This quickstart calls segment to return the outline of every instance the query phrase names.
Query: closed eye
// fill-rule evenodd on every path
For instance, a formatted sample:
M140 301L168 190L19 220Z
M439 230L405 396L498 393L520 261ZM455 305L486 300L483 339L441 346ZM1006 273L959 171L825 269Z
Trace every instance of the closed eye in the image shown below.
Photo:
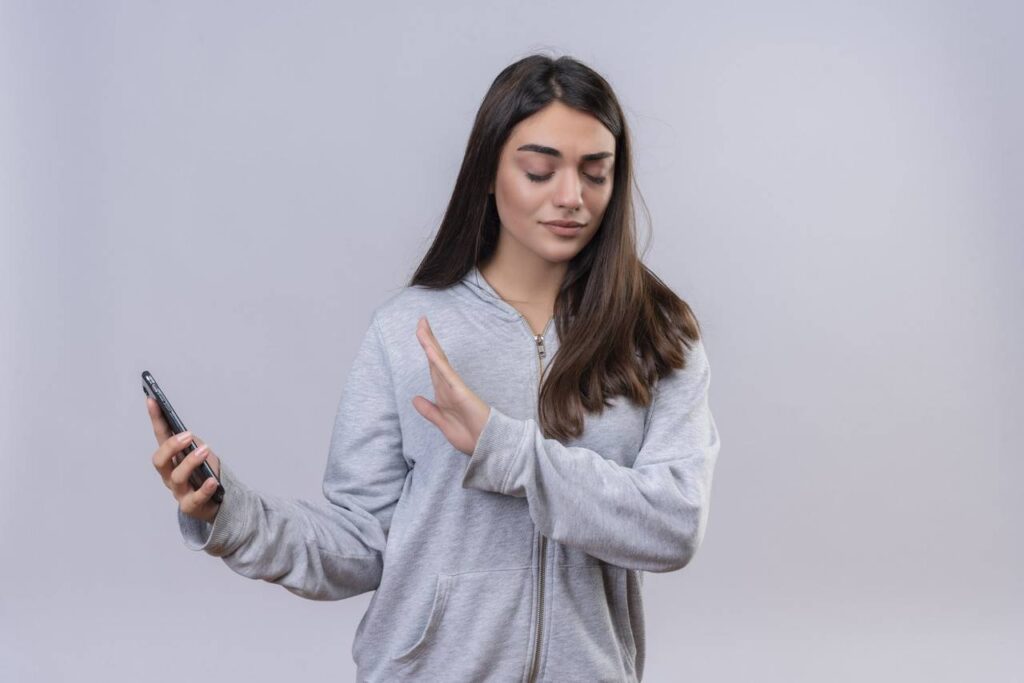
M539 176L527 172L526 175L531 182L544 182L550 179L555 174L551 173L546 176ZM606 182L607 177L597 177L583 174L589 179L596 184L600 185Z

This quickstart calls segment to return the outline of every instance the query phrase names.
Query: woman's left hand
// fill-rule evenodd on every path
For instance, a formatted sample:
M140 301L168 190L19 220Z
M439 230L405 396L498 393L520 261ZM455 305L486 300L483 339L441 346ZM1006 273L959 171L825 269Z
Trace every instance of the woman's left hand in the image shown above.
M418 323L416 335L427 356L436 403L418 395L413 398L413 403L418 412L440 429L451 444L460 451L471 456L489 416L490 406L480 399L462 380L452 367L430 327L426 317L421 317Z

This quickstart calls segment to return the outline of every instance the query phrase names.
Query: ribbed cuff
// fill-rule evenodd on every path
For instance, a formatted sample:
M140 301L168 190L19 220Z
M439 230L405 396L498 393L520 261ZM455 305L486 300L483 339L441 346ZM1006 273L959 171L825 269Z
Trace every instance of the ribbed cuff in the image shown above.
M528 422L509 417L492 405L487 420L467 465L462 482L463 488L473 488L507 495L510 487L508 480L514 463L522 453L522 446L529 426Z
M239 480L235 477L231 469L221 460L220 467L220 481L225 490L223 499L213 523L204 522L183 513L179 508L177 512L180 530L186 546L191 550L202 551L214 556L225 556L235 551L249 536L252 517L250 511L254 503L254 494Z

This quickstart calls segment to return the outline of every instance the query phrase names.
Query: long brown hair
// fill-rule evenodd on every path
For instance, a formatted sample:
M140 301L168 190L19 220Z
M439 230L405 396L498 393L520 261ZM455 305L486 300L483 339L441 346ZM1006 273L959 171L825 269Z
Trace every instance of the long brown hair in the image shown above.
M597 118L616 138L613 190L601 224L588 244L571 260L553 308L560 345L539 393L538 422L546 437L565 440L582 434L584 411L600 413L612 397L622 395L642 406L649 405L657 378L685 365L687 351L701 336L700 326L690 307L642 263L637 252L632 193L633 178L630 136L621 107L609 84L598 73L569 56L554 59L536 53L508 66L495 78L476 115L454 191L435 239L408 284L442 289L458 283L474 266L486 263L495 252L501 223L489 187L495 177L502 148L515 125L556 100Z

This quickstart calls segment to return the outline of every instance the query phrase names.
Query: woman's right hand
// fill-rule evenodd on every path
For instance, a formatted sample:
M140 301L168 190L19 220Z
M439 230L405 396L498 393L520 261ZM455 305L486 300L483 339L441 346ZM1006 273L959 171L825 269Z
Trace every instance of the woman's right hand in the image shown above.
M159 447L152 456L154 466L161 476L165 485L172 493L177 501L182 512L192 517L209 523L213 522L219 510L220 504L210 499L217 488L217 479L207 478L200 490L193 490L189 482L190 473L206 459L219 480L220 474L219 459L207 445L198 437L188 432L178 435L172 434L155 400L147 396L146 401L154 432ZM174 466L172 459L186 447L190 439L195 441L200 446ZM184 441L178 436L185 436Z

